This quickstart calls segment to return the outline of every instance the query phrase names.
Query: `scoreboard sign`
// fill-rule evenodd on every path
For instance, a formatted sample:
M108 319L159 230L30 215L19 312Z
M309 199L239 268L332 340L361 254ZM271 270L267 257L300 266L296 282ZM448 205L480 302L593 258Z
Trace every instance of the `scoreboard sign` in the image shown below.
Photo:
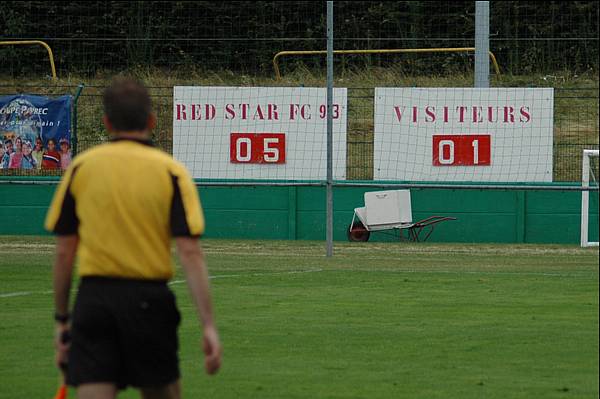
M460 88L453 89L375 88L374 177L377 180L428 181L530 182L552 182L553 140L553 88L534 88L482 89Z
M173 156L187 166L195 178L231 179L276 179L295 180L300 179L313 180L326 178L326 125L327 119L326 88L243 87L174 87L173 132ZM334 124L333 171L335 179L345 179L346 163L346 89L334 89L334 104L332 110Z

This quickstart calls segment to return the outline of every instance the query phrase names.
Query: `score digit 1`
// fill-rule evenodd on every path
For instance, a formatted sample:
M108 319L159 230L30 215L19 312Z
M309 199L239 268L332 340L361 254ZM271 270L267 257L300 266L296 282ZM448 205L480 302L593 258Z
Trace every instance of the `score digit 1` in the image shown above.
M230 163L241 163L260 164L264 163L271 164L284 164L286 156L285 149L285 133L231 133L230 138Z
M491 165L491 137L488 133L487 135L434 135L432 146L432 161L434 166L487 166Z

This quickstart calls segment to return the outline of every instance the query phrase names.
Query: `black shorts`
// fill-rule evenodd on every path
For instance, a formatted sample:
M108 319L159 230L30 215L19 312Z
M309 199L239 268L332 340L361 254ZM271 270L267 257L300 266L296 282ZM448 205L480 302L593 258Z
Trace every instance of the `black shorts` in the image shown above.
M73 313L71 332L72 337L68 360L67 383L74 386L86 383L110 382L122 389L129 385L136 387L157 387L172 383L179 378L178 346L177 329L180 322L180 315L177 309L174 294L170 291L165 282L92 277L84 277L81 281Z

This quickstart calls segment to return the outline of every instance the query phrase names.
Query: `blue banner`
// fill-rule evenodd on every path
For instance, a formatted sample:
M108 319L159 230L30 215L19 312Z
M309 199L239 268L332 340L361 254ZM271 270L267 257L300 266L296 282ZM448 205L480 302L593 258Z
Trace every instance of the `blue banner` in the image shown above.
M68 95L55 98L27 95L13 95L0 97L0 137L2 141L0 147L0 169L66 169L71 161L71 113L72 97Z

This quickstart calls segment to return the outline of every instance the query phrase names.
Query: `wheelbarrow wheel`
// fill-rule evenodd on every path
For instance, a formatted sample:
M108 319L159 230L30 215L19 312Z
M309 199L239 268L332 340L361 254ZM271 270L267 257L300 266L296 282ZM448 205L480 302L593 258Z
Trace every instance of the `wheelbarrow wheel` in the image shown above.
M355 222L354 224L349 226L347 230L347 236L349 241L354 242L368 242L370 235L370 233L364 226L361 222Z

